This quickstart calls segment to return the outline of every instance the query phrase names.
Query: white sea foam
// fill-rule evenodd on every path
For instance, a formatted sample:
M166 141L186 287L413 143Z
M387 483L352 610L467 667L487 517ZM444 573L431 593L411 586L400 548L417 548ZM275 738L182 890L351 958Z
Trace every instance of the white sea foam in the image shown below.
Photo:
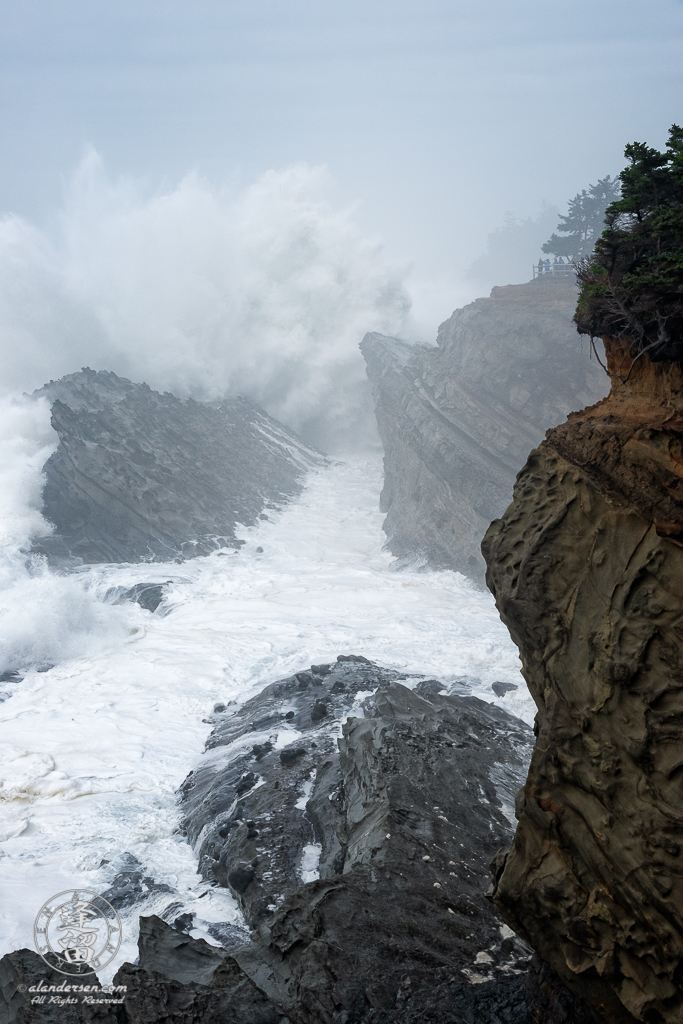
M277 678L344 653L358 653L388 666L441 679L469 678L476 694L530 720L533 708L519 673L517 655L489 597L456 573L395 570L385 550L377 501L381 481L379 459L358 459L312 472L301 498L242 534L245 544L238 553L218 553L178 565L91 566L68 578L43 571L17 586L34 586L33 609L19 625L22 649L57 663L47 672L30 671L0 708L0 736L4 744L0 773L0 863L4 892L0 913L1 952L32 944L33 920L42 903L56 892L79 885L103 892L119 868L123 852L136 856L149 876L175 890L152 897L144 912L158 912L178 898L203 919L238 919L232 899L199 882L193 853L175 830L177 822L176 790L200 754L210 726L203 720L215 702L243 701ZM111 587L172 579L166 599L154 615L136 605L112 606L102 600ZM62 611L60 643L42 649L39 640L43 619ZM136 921L124 919L125 943L108 976L122 960L135 957ZM495 679L518 684L519 689L498 700L489 688Z
M6 397L0 400L0 673L40 669L93 648L100 650L105 636L120 637L126 629L128 609L106 607L87 592L82 581L57 576L49 572L42 558L27 558L27 552L33 539L50 534L52 528L40 513L44 463L56 447L57 437L50 425L50 406L46 399L33 400L26 398ZM7 685L0 682L0 701L7 690Z
M320 877L318 869L323 846L319 843L306 844L303 848L301 862L301 878L304 883L315 881Z
M50 534L50 527L41 514L42 488L44 483L43 466L57 446L57 437L50 424L50 406L46 398L31 401L26 397L9 396L0 400L0 547L5 557L10 559L33 538Z

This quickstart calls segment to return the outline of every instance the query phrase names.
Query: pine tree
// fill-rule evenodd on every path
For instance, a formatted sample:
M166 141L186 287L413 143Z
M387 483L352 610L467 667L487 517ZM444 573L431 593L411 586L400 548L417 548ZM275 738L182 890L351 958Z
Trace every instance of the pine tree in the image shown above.
M591 253L597 240L603 231L605 212L608 206L618 198L620 185L619 180L607 176L588 188L579 193L569 202L567 215L561 215L557 230L563 236L553 233L550 238L542 247L543 252L574 262Z
M664 153L636 141L626 146L625 155L630 164L620 173L621 197L608 207L605 219L606 229L596 243L594 253L579 264L577 275L581 288L575 319L579 332L597 336L623 336L629 338L638 354L647 351L651 361L683 361L683 129L673 124Z

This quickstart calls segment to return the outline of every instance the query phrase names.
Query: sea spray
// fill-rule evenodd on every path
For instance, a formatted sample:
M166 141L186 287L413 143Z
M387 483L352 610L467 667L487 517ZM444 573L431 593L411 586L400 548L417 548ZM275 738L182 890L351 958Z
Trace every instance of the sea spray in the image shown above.
M44 398L34 400L26 396L0 399L0 672L6 675L44 669L67 658L84 654L93 643L99 650L105 636L125 634L127 610L109 607L88 591L86 578L59 576L49 571L44 559L30 554L31 542L50 533L52 528L42 515L43 465L57 446L57 437L50 425L50 405ZM12 690L12 677L0 682L0 699Z
M210 726L205 720L215 703L246 700L266 684L314 663L333 660L338 654L357 653L391 667L445 680L469 678L474 693L530 720L534 710L520 678L516 653L489 598L456 573L396 570L384 546L377 500L381 478L380 460L359 458L310 473L303 496L254 527L242 529L243 548L173 565L89 566L67 579L50 574L37 578L39 586L76 586L103 618L101 631L73 632L70 648L47 673L31 671L0 707L0 737L5 745L0 796L2 875L9 895L0 908L1 952L31 944L32 919L43 902L59 890L80 885L103 893L132 858L157 887L123 913L124 939L120 958L134 959L138 913L162 913L170 903L179 903L205 921L239 919L230 896L199 881L193 852L179 832L175 792L200 755ZM171 581L155 614L134 605L118 606L103 604L107 592L146 581ZM516 683L520 688L497 699L490 687L498 679Z
M15 216L0 221L0 326L5 340L0 357L1 388L30 390L83 366L108 370L182 397L217 399L229 392L244 394L324 450L338 450L376 439L370 392L358 346L367 329L394 335L407 327L410 302L403 286L404 271L387 265L379 241L365 236L355 222L353 208L336 208L328 198L332 185L325 170L300 164L281 171L270 171L242 191L228 191L192 173L174 186L151 194L129 180L109 181L97 153L89 150L72 181L54 238Z

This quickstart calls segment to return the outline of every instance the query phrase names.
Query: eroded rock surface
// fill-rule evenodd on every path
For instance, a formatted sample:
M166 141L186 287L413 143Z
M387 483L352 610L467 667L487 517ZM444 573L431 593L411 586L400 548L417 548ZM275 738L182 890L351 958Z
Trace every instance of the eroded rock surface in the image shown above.
M192 936L188 913L172 925L156 916L141 918L138 965L124 964L113 981L127 989L123 1005L103 1019L120 1024L409 1024L432 1021L436 1024L532 1024L525 1010L530 950L503 924L495 907L484 897L490 881L489 863L498 849L511 841L513 797L525 775L532 732L523 722L470 695L461 683L451 687L384 669L359 656L345 655L274 683L241 707L216 705L207 752L181 788L181 813L205 878L231 889L253 929L249 939L216 947ZM149 882L131 857L105 896L123 907ZM11 1024L23 1024L14 983Z
M385 474L381 502L390 551L401 557L421 556L432 566L455 569L477 579L485 574L479 544L491 520L503 512L511 499L515 476L546 431L573 411L606 395L608 380L595 359L590 360L588 343L579 341L572 321L577 293L573 281L540 279L529 284L494 288L490 298L482 298L455 312L439 329L436 348L414 346L377 334L367 334L361 346L373 388L378 426L385 452Z
M50 966L34 950L22 949L5 955L0 960L0 1024L116 1024L118 1008L122 997L121 993L102 991L99 979L95 973L70 978Z
M519 824L511 850L496 862L495 900L509 921L602 1021L683 1022L683 516L683 374L680 366L639 360L624 383L632 359L621 342L607 338L606 346L613 383L610 398L573 416L534 451L517 480L513 504L489 529L482 547L488 564L487 578L502 616L519 648L527 684L538 706L537 739L528 779L518 801Z
M255 931L250 944L232 954L245 972L288 1016L302 1024L361 1019L370 1008L394 1010L402 991L433 985L439 968L461 984L512 974L527 953L513 941L505 945L497 914L484 898L490 858L511 832L504 810L512 803L515 780L523 772L530 736L527 726L496 708L466 694L446 694L436 681L425 681L409 690L403 677L352 655L337 660L275 683L233 715L221 711L204 760L184 785L183 806L190 840L199 841L203 874L231 887ZM306 860L314 850L317 865Z
M48 384L35 394L47 397L52 402L52 424L59 437L59 447L45 465L44 515L56 528L52 536L42 539L35 549L66 564L171 559L207 553L221 546L237 546L236 524L253 524L266 506L276 504L299 493L304 472L326 461L321 454L304 445L293 433L243 398L231 398L217 403L200 403L153 391L145 384L135 384L112 373L84 370Z

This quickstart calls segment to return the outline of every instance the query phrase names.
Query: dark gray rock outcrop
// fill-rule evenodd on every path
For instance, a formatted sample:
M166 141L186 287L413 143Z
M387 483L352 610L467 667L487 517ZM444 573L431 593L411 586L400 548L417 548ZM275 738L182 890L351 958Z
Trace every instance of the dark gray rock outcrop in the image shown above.
M207 553L221 546L239 546L235 531L236 524L253 524L266 506L275 505L300 492L303 473L326 459L261 410L240 397L213 403L200 403L153 391L145 384L135 384L110 372L95 372L87 368L46 385L36 393L52 401L52 424L59 437L59 447L45 465L44 514L56 530L35 547L59 563L167 560Z
M362 1019L369 1009L393 1011L403 994L434 984L440 970L461 983L511 975L527 951L513 941L506 948L499 918L485 898L490 858L512 832L508 813L524 771L531 735L524 723L467 694L447 695L432 679L409 690L402 675L353 656L343 656L333 665L318 665L272 685L233 714L220 711L205 756L183 786L182 805L189 839L198 845L202 874L232 889L254 930L251 943L232 954L243 970L291 1019L304 1024Z
M418 681L349 654L278 681L241 707L217 706L206 753L181 789L181 809L186 830L199 851L201 871L208 880L231 887L253 929L249 940L220 949L190 935L192 922L186 913L172 925L155 916L141 918L138 965L123 964L113 982L126 988L122 1004L101 1010L101 1024L428 1024L545 1024L543 1014L561 1024L585 1024L562 985L542 963L530 971L530 950L503 926L486 894L491 856L511 838L510 804L525 772L532 732L520 721L472 696L458 683L449 694L437 680ZM17 981L29 982L36 955L21 950L0 962L8 1024L52 1024L47 1008L25 1006ZM120 899L128 900L142 880L132 859L117 880ZM64 1019L89 1022L90 1008Z
M38 954L26 949L5 955L0 961L0 1024L172 1024L289 1024L288 1020L267 998L242 971L231 956L199 939L189 937L153 916L141 919L138 966L125 963L108 986L102 986L96 974L86 973L75 977L62 974L50 968Z
M88 983L91 995L63 991L70 980L49 969L36 953L23 949L0 960L0 1024L168 1024L290 1024L295 1024L299 1017L286 1015L258 989L231 954L182 933L156 916L141 918L138 965L124 964L109 986L101 987L95 974L76 981ZM540 1024L591 1024L580 1008L547 965L534 956L529 972L510 974L473 985L454 978L448 967L436 968L425 984L414 984L410 975L404 975L394 1006L387 1008L372 1007L338 1015L345 1024ZM35 990L43 994L33 1003Z
M120 1019L116 1013L122 1009L122 993L103 989L97 975L92 973L71 977L56 970L34 951L22 949L5 955L0 960L0 1024L115 1024Z
M588 345L581 342L571 321L576 303L576 290L572 281L539 279L528 284L494 288L490 298L479 299L455 313L440 327L436 347L415 346L377 334L367 334L361 346L374 392L377 423L384 447L384 487L381 498L389 549L398 557L423 557L431 566L455 569L475 578L483 578L485 567L478 547L490 521L502 513L511 500L515 476L524 463L530 448L538 444L546 430L559 422L572 410L600 399L607 393L609 381L595 359L589 359Z
M294 1012L285 1015L279 1006L267 1000L239 966L234 956L224 954L220 965L201 984L195 980L182 984L174 976L184 970L185 950L176 958L165 956L162 961L146 956L141 944L140 966L124 965L115 978L116 984L126 984L127 991L124 1002L125 1024L149 1024L171 1020L207 1024L296 1024L301 1020L326 1020ZM446 966L424 973L430 980L422 986L405 973L396 999L390 1008L369 1006L363 997L351 1011L340 1009L336 1018L342 1024L464 1024L537 1024L526 1012L527 978L525 974L511 974L496 980L474 985L456 979ZM146 919L147 930L162 946L174 944L173 929L157 918ZM201 957L202 940L190 939L192 958ZM585 1024L582 1020L558 1015L556 1024Z

